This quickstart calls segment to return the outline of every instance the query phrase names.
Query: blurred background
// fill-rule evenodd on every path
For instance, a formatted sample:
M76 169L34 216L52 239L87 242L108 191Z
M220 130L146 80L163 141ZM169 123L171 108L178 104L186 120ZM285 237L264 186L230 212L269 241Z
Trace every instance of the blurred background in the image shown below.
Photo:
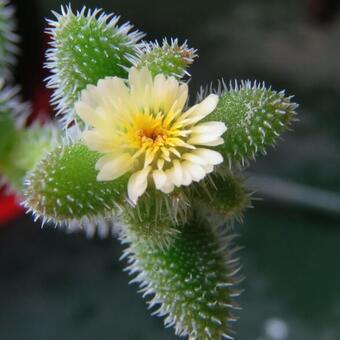
M149 40L176 37L189 40L189 45L198 49L200 57L192 67L191 91L194 96L199 87L217 79L257 79L296 96L296 100L300 105L299 114L300 122L295 125L295 131L284 135L285 140L249 168L249 185L259 190L256 196L265 199L254 202L255 208L246 213L244 225L234 227L241 235L243 272L248 279L242 284L245 291L241 298L240 321L236 324L237 340L339 340L340 336L340 131L340 6L337 0L214 0L206 1L194 0L178 1L124 0L80 1L72 0L73 9L80 9L83 4L120 14L123 22L128 20L141 30L148 33ZM140 295L136 293L136 286L127 285L129 278L123 270L125 264L118 260L122 249L116 240L86 239L84 235L67 235L51 228L43 230L13 204L14 199L3 195L0 199L0 340L75 340L111 339L120 340L142 340L175 339L172 330L164 330L161 319L150 316ZM49 38L42 32L46 26L45 17L52 18L50 10L58 10L63 2L56 0L22 0L13 2L17 8L18 31L22 38L21 47L22 51L15 73L17 82L22 85L24 98L32 102L35 113L54 114L48 104L49 93L44 87L43 57Z

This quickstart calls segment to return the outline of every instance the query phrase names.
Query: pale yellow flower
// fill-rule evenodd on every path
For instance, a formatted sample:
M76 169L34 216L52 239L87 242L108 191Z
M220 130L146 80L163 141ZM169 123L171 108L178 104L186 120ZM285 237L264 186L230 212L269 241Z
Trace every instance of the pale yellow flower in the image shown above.
M211 94L198 104L185 110L188 94L188 85L180 82L173 77L166 77L160 74L153 78L147 68L140 70L131 67L128 82L116 77L101 79L96 86L90 85L82 92L80 100L76 103L75 108L78 115L92 128L84 132L82 136L85 144L91 149L104 154L97 162L96 168L99 172L97 177L97 181L111 181L129 172L131 173L128 183L128 195L131 202L135 204L140 196L145 192L149 182L153 182L156 188L166 193L170 193L175 187L186 186L194 181L198 182L214 169L214 166L223 162L223 158L220 153L209 148L223 143L222 135L226 130L225 124L221 122L199 122L214 110L218 101L218 95Z

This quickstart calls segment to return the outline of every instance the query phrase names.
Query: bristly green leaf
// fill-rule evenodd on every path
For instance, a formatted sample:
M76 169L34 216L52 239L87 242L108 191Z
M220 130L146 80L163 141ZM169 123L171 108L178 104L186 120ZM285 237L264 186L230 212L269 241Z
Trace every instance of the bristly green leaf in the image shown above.
M20 38L14 33L15 27L14 10L13 6L9 5L9 1L5 0L0 0L0 78L7 79L11 77L11 68L15 63L18 50L17 44Z
M34 127L25 130L24 128L29 112L29 105L21 100L18 93L21 88L17 87L4 86L4 81L0 78L0 173L1 177L8 181L13 190L21 190L23 177L27 171L31 170L34 164L38 159L40 153L42 153L46 143L48 144L50 136L46 129L42 129L40 138L38 130Z
M97 85L98 80L110 76L127 77L127 69L132 65L131 58L137 54L137 42L142 38L143 34L137 31L129 33L133 26L127 23L117 27L118 17L97 10L91 11L84 8L79 12L73 13L71 7L61 8L61 14L54 12L57 21L48 20L50 27L47 31L51 36L52 40L51 44L52 48L47 53L47 67L51 69L52 74L48 79L48 86L54 89L52 100L60 114L65 114L63 120L65 127L75 118L72 112L74 104L83 89L89 84Z
M128 228L123 229L122 241L129 244L125 252L130 265L127 269L132 275L137 275L132 281L140 284L144 296L152 296L149 307L157 307L157 310L152 314L166 317L164 321L167 327L174 326L177 336L190 336L194 339L204 340L225 338L231 340L231 322L236 320L233 311L238 308L233 299L241 293L235 287L239 281L238 273L240 269L237 259L232 258L237 249L230 246L233 236L223 235L220 230L211 226L204 220L195 219L183 226L177 226L178 234L170 247L163 249L153 247L136 233Z
M266 87L264 84L247 82L236 83L228 89L224 84L224 90L219 90L220 99L216 109L213 113L209 115L209 120L214 120L223 121L226 125L228 130L224 135L224 144L219 147L219 150L230 164L246 162L255 157L257 153L265 154L267 147L275 144L279 136L288 129L295 119L297 104L291 101L292 97L286 96L284 91L278 92Z
M0 78L0 117L5 120L10 118L18 129L23 128L26 122L28 116L30 112L30 107L28 103L22 101L19 94L20 88L18 85L13 87L5 85L4 80ZM8 118L3 118L6 116Z
M212 215L223 223L228 222L233 223L235 219L240 222L243 220L243 214L246 209L252 206L251 203L251 193L244 185L244 180L238 175L233 174L228 168L223 166L218 168L215 172L211 174L204 180L189 188L188 196L195 206L197 206L200 211L204 212L208 215Z
M26 188L24 193L26 199L25 204L33 213L37 218L42 216L44 220L51 220L63 227L78 228L84 228L86 232L91 234L95 225L106 219L111 220L121 208L120 205L124 203L128 177L122 176L114 181L102 182L97 180L97 173L95 165L100 156L97 152L91 151L81 143L77 143L58 147L51 152L39 163L28 177L26 181ZM109 232L107 229L104 233Z
M177 39L171 40L170 44L166 39L164 39L161 47L158 42L144 42L141 46L139 54L134 60L134 65L139 68L146 67L149 69L153 76L161 73L167 76L173 76L181 78L185 75L189 75L187 69L192 64L194 59L197 55L195 49L189 48L186 42L181 45L179 44Z
M150 247L166 248L170 246L178 232L178 225L182 225L186 223L190 217L191 213L190 208L191 208L190 203L184 192L179 190L173 192L169 194L165 194L160 191L153 188L139 199L138 204L134 207L127 205L125 209L122 218L125 224L129 225L129 228L139 235L139 237L144 239L144 241L150 244Z
M23 188L24 178L28 172L32 170L37 162L55 145L57 138L57 133L55 127L51 125L47 125L43 127L35 126L25 129L16 130L12 136L11 134L10 148L5 156L0 159L0 172L4 177L6 181L10 184L11 188L15 190L20 194Z

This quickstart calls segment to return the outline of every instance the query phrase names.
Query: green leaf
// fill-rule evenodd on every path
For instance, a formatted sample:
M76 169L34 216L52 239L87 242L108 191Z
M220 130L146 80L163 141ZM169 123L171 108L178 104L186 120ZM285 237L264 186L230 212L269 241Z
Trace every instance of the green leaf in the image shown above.
M233 257L236 249L231 246L232 236L225 235L222 231L209 225L206 221L196 218L186 225L177 227L178 234L170 247L163 249L153 247L136 233L128 228L123 228L122 241L128 244L125 254L130 264L127 270L134 275L138 275L131 281L139 283L144 297L149 295L153 297L148 303L150 308L158 306L154 314L165 317L165 326L175 326L176 334L180 336L190 336L195 339L205 340L212 339L219 339L223 336L230 339L231 329L231 323L236 320L232 310L237 309L234 299L240 293L235 287L239 281L237 274L240 269L237 262Z
M91 224L96 224L96 219L100 222L101 217L107 217L112 219L116 212L121 209L120 205L124 203L128 177L122 176L113 181L97 181L97 172L95 165L100 156L97 152L91 151L87 147L80 143L67 145L58 147L51 152L42 160L37 165L27 179L26 186L24 194L26 199L25 204L37 217L42 216L46 220L52 220L59 225L67 224L71 225L75 220L79 221L80 228L82 223Z
M17 129L23 128L26 122L28 116L30 112L30 108L28 103L22 101L19 94L20 87L16 86L12 87L5 84L3 80L4 79L0 79L0 117L3 124L10 124L9 121L10 118Z
M127 205L124 210L124 214L122 217L124 224L128 224L130 229L134 231L152 247L165 248L169 247L175 238L178 232L178 225L186 223L191 214L190 209L190 202L183 191L177 190L169 194L165 194L158 190L152 188L138 200L138 205L134 207Z
M118 17L97 10L91 11L84 8L79 12L73 13L71 7L61 8L61 14L54 12L57 21L48 20L50 27L47 31L52 36L51 48L47 53L47 67L51 69L52 74L48 79L48 86L54 89L52 100L60 114L66 114L63 118L66 127L75 118L72 111L74 102L79 98L80 92L90 84L96 85L99 80L109 76L127 77L127 69L132 65L131 58L137 54L136 47L143 34L137 31L130 33L132 26L128 23L117 27Z
M288 129L295 119L297 104L291 101L292 97L286 96L284 91L278 92L266 87L263 84L247 82L236 83L234 87L230 86L230 89L225 88L221 93L219 102L214 112L208 116L208 120L214 120L223 121L226 125L228 130L224 135L224 144L219 147L219 150L230 164L239 163L244 163L255 157L257 153L266 154L267 147L275 144L279 136Z
M192 202L208 215L214 215L224 222L228 221L233 222L235 219L242 222L244 211L251 206L251 194L244 185L244 179L239 174L235 175L230 170L225 167L219 167L218 169L202 181L189 188L188 196Z
M11 77L11 67L15 64L16 60L16 54L18 53L18 49L17 45L19 38L14 32L15 28L14 7L8 4L7 0L0 2L0 79L7 79Z
M167 76L175 76L181 78L185 75L190 75L187 71L188 67L192 64L194 59L197 55L195 49L189 48L186 42L181 45L179 44L177 39L172 40L169 44L166 39L164 39L161 47L158 42L145 42L141 47L138 57L135 59L134 64L137 68L147 67L154 76L161 73Z
M6 156L0 159L0 173L4 176L6 181L10 184L13 189L21 193L23 186L24 178L28 172L32 170L37 162L52 148L57 138L57 134L55 128L52 126L39 127L38 125L30 128L15 131L10 140L11 145Z

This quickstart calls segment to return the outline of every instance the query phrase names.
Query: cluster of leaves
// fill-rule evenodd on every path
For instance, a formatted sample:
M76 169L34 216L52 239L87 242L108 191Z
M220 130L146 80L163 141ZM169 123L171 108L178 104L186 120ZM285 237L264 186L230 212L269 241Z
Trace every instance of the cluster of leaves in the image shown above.
M69 6L61 8L61 13L55 13L55 20L48 20L52 46L47 53L47 67L52 71L47 83L53 90L52 103L60 117L62 128L57 131L52 126L27 128L17 126L19 101L14 97L15 93L3 88L0 92L0 170L24 198L26 208L44 223L51 222L68 230L83 230L91 237L96 231L103 236L118 230L121 241L126 245L125 256L129 261L128 272L136 276L133 281L139 283L145 296L152 295L150 307L158 306L156 314L165 317L165 325L175 327L176 334L197 339L232 339L232 322L236 320L233 312L238 308L234 300L241 292L236 288L240 280L238 259L234 256L238 248L232 245L233 236L227 227L229 221L241 220L245 209L251 205L250 194L244 186L241 173L242 167L259 153L264 154L268 146L273 145L294 120L296 105L283 91L279 92L255 82L241 81L229 86L221 83L216 91L220 98L218 105L209 118L224 122L228 129L219 151L228 162L204 180L185 189L178 189L167 195L150 189L139 201L136 207L131 207L126 198L127 177L123 176L114 181L97 182L95 164L100 155L82 144L77 127L80 123L74 115L74 104L86 86L108 76L126 77L129 67L148 67L153 75L160 73L186 81L189 76L188 69L196 56L196 50L174 40L160 43L140 41L144 35L129 24L118 25L118 17L100 11L83 9L75 14ZM5 17L0 8L0 21Z

